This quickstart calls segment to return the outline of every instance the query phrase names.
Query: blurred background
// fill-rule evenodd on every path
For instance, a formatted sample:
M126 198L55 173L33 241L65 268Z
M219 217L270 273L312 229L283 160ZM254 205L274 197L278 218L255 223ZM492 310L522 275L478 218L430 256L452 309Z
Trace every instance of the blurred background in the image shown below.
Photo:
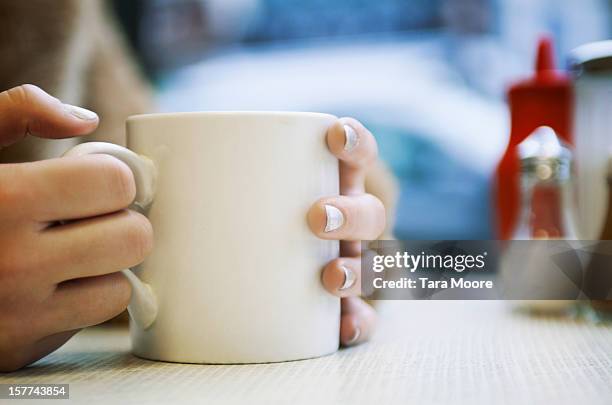
M537 39L545 32L554 36L559 66L564 66L568 51L583 43L611 37L612 0L214 0L115 0L111 3L143 70L156 86L159 108L165 111L226 110L303 110L355 116L367 125L378 138L381 156L396 175L401 188L395 233L401 239L485 239L493 237L490 189L490 178L508 140L509 130L505 91L512 81L532 74Z

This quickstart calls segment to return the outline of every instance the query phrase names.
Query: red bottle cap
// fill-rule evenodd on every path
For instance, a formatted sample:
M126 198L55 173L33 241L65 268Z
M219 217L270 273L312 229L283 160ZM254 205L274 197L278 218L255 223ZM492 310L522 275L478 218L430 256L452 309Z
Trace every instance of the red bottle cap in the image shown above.
M554 129L560 137L568 143L572 143L571 128L573 98L571 82L569 76L555 68L553 45L550 37L545 36L540 38L535 65L535 73L533 77L522 80L511 85L508 91L508 98L511 115L511 134L510 147L518 144L537 128L541 126L548 126Z

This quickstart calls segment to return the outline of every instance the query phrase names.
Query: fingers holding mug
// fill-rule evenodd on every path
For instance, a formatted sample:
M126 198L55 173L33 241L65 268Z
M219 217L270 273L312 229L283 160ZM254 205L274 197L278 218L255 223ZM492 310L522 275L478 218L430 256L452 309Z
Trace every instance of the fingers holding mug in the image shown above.
M348 258L344 257L335 259L328 263L323 270L321 277L323 285L327 291L334 295L342 298L346 297L359 295L361 290L361 258Z
M143 155L139 155L131 150L118 145L102 142L88 142L76 146L66 152L63 156L82 156L100 154L106 154L118 159L128 166L131 171L136 186L134 204L142 209L147 209L151 204L156 193L157 168L151 159ZM133 320L139 327L146 329L150 327L157 317L158 307L158 301L150 286L141 280L130 271L126 270L123 274L132 287L131 299L128 309ZM141 227L146 232L132 232L133 235L145 234L151 236L149 221L140 221L147 224ZM136 252L138 257L139 252L148 251L152 243L145 242L139 245L146 247ZM153 237L137 238L152 242Z
M365 193L365 179L370 166L377 160L378 148L373 134L357 120L345 117L340 119L327 131L327 147L339 160L341 196L322 199L313 204L308 214L308 223L314 234L323 239L341 239L340 251L341 257L328 263L322 272L322 283L330 293L341 298L342 313L341 318L340 343L344 346L353 346L369 339L375 327L376 321L376 314L373 308L357 296L361 293L361 240L375 240L384 232L386 220L385 208L381 201L373 195Z
M358 297L348 297L341 300L341 320L340 341L343 346L353 346L366 341L370 339L375 329L377 321L377 315L374 309L367 303Z
M385 211L382 202L372 194L364 194L353 196L343 196L324 198L318 201L313 205L308 213L308 223L313 233L322 239L352 241L377 239L383 231L385 226Z
M340 160L340 188L341 194L348 195L360 194L364 192L364 186L366 173L369 167L376 161L378 154L378 148L376 140L372 133L358 121L352 118L344 118L338 120L335 124L331 126L327 133L327 143L329 150Z

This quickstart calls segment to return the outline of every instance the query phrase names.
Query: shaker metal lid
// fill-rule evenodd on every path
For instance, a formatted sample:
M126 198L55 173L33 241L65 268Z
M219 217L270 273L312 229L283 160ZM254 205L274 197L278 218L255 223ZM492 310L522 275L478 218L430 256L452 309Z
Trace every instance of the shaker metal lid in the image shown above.
M555 179L567 179L570 174L571 159L572 159L571 151L563 145L555 131L551 127L543 126L538 128L522 142L518 146L518 150L521 166L523 172L533 173L542 180Z
M600 72L612 70L612 40L608 40L584 44L572 50L569 55L568 60L568 64L569 68L574 74L579 75L585 72Z
M556 132L551 128L547 126L541 126L536 129L522 142L518 146L519 156L521 160L531 158L547 159L554 158L562 158L569 157L569 150L563 146Z

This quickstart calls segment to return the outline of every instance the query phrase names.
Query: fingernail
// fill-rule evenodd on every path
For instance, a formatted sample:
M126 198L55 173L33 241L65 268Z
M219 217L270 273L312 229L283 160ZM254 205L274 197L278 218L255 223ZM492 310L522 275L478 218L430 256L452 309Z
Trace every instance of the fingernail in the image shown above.
M348 125L344 125L345 137L345 141L344 150L346 151L350 151L356 147L358 143L359 138L356 132L352 127Z
M344 281L343 285L339 288L340 291L345 290L350 288L355 284L356 280L356 276L354 272L350 269L345 266L341 266L340 268L344 273Z
M331 205L325 205L326 217L326 223L325 232L330 232L336 230L342 226L344 222L344 217L341 211L337 208Z
M351 345L353 344L359 339L361 332L359 327L355 327L355 330L353 335L346 343L346 345Z
M81 120L92 121L98 119L98 115L94 112L80 107L68 104L64 104L67 111L72 115Z

